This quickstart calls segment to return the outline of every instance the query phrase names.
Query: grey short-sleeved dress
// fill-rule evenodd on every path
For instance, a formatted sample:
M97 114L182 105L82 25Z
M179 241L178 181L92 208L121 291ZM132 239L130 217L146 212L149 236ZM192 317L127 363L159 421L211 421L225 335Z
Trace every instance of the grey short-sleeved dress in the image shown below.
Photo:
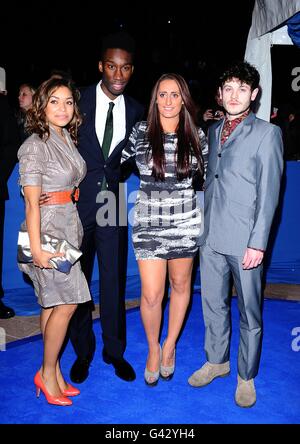
M86 173L86 165L72 141L67 131L63 130L67 143L56 133L54 129L50 128L50 137L45 143L35 134L31 135L21 146L18 152L20 180L19 181L21 186L41 186L44 192L67 190L79 185ZM53 269L41 269L31 264L18 264L20 270L29 275L33 282L35 291L40 305L45 308L63 304L77 304L91 300L90 291L79 261L72 266L70 273L66 274ZM41 207L41 231L61 239L65 239L79 249L83 236L83 230L76 206L71 202L66 204L56 205L46 205ZM26 220L22 224L22 228L26 230Z
M152 175L152 159L148 163L146 155L149 145L146 139L147 122L139 122L134 126L127 145L122 152L121 163L134 156L140 175L140 188L136 197L132 236L134 250L136 259L172 259L194 257L198 250L198 241L201 233L203 220L200 205L192 185L192 176L179 181L176 174L176 151L177 137L175 133L165 134L164 148L166 161L164 181L156 181ZM208 146L204 132L199 127L198 131L205 167L207 163ZM191 167L193 173L197 172L198 166L196 158L192 155Z

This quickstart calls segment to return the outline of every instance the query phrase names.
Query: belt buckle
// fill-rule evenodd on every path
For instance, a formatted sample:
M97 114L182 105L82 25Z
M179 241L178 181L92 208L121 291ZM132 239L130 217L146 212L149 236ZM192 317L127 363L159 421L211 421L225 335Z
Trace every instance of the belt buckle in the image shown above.
M77 202L76 197L76 192L78 188L78 187L75 186L73 189L73 190L70 196L73 203L74 204Z

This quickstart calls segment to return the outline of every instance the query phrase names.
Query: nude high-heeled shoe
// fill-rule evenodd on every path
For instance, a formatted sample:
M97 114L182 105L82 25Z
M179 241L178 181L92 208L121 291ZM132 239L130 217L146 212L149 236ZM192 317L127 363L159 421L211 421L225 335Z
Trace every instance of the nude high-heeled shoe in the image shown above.
M54 396L49 393L42 379L39 370L35 375L34 379L34 383L36 387L36 394L38 398L40 396L40 392L41 390L44 394L48 403L50 404L62 406L67 406L72 405L72 401L68 398L64 396Z
M159 365L158 370L153 372L154 371L149 371L146 366L144 373L144 378L145 382L148 386L153 387L157 385L159 378L160 371L160 367L162 356L162 352L160 344L159 346L160 350L160 354Z
M173 360L173 364L170 366L163 366L161 362L160 369L160 375L163 380L167 381L171 380L174 374L175 370L176 348L175 350L174 348ZM164 340L163 347L165 343L165 341Z

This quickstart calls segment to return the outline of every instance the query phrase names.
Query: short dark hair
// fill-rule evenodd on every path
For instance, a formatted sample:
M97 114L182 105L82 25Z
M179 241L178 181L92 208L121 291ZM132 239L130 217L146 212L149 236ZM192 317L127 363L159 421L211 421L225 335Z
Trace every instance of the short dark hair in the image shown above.
M102 60L103 56L107 49L112 49L110 48L116 49L116 48L125 50L126 51L131 54L132 54L132 58L134 57L135 49L135 42L132 36L130 35L125 31L117 31L119 32L112 33L107 35L103 37L102 41L101 50L101 58Z
M259 87L260 76L258 70L254 66L249 63L245 61L235 61L229 66L227 68L222 74L219 79L219 85L222 87L226 81L236 78L240 80L242 83L246 83L250 86L252 91Z

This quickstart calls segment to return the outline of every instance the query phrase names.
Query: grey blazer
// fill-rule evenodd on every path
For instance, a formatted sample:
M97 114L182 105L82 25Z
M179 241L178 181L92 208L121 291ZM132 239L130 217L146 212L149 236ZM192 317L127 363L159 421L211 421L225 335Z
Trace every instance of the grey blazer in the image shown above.
M210 127L208 135L209 154L204 196L205 207L204 214L204 230L198 243L202 245L206 242L212 249L223 254L239 256L244 255L246 248L249 247L266 250L271 224L278 201L283 164L283 148L281 132L280 128L256 117L251 111L248 116L239 124L221 148L220 139L224 119Z

